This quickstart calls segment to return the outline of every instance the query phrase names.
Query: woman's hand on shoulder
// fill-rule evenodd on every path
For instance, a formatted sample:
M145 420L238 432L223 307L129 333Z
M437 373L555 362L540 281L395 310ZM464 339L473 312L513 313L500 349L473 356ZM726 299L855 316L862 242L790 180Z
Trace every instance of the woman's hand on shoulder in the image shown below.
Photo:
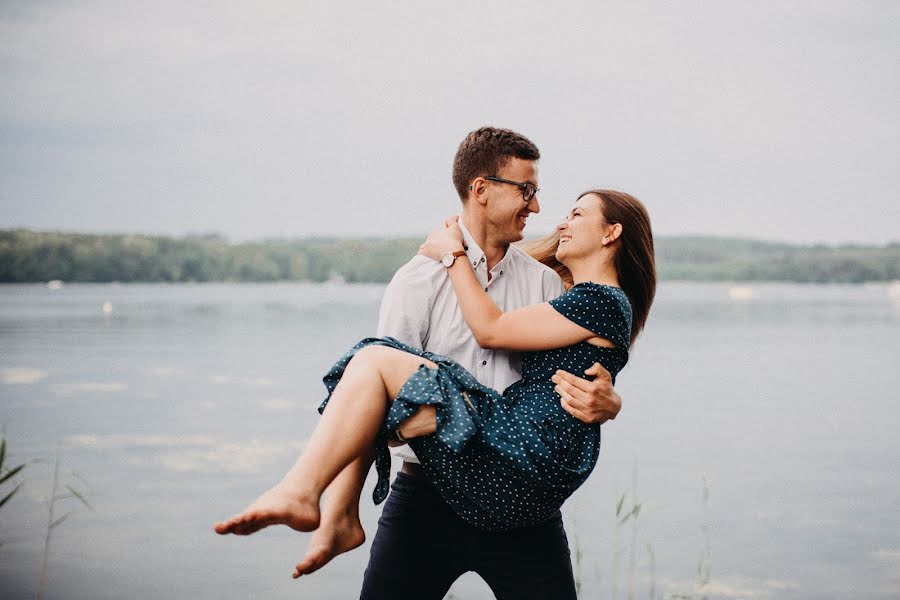
M431 232L423 244L420 246L418 254L426 256L436 261L440 261L443 255L449 252L453 252L464 249L462 229L458 225L458 215L447 219L442 226Z

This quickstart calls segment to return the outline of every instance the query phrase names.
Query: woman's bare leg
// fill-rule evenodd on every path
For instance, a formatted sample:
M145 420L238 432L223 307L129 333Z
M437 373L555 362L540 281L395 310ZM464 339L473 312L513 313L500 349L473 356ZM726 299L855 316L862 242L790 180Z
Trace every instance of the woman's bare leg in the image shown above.
M296 565L293 575L294 578L317 571L338 555L349 551L363 544L366 538L359 517L359 502L364 483L374 457L374 452L367 456L358 458L342 471L326 491L321 526L314 531L303 560ZM423 406L412 416L402 422L398 429L406 439L433 434L436 426L436 412L434 406Z
M215 531L221 534L233 533L245 536L272 524L284 524L300 531L313 531L320 523L319 500L326 487L355 459L370 452L387 410L387 399L395 397L404 383L422 364L435 369L435 364L420 357L384 346L369 346L359 351L350 362L302 455L279 483L261 496L242 513L215 525ZM345 483L343 500L353 497L347 493L352 489L358 504L357 487L361 488L366 473L357 468L350 485Z
M342 471L327 489L322 512L321 526L314 531L307 547L305 556L295 567L293 577L297 578L305 574L309 574L319 569L339 554L347 552L363 544L365 540L365 534L359 518L359 502L364 483L374 457L374 450L356 459Z

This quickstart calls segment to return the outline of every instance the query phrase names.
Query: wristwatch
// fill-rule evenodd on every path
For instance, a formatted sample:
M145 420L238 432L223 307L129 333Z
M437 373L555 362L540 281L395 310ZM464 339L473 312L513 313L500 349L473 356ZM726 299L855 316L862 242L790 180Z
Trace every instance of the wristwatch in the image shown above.
M446 268L450 268L454 263L457 257L463 256L467 253L461 249L460 251L450 252L445 253L442 255L441 262Z
M406 444L409 440L402 435L400 431L399 427L390 431L387 436L389 440L401 444Z

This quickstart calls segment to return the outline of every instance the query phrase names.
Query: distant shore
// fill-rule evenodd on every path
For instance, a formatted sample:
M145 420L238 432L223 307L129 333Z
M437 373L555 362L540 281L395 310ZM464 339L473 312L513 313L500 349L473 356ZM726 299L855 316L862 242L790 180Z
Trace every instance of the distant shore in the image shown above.
M68 282L106 282L305 281L388 282L395 270L415 254L422 239L353 239L319 238L232 243L217 235L171 237L136 235L57 233L18 229L0 231L0 283L43 282L57 280ZM858 283L900 280L900 242L877 246L853 245L797 245L734 238L689 236L666 236L656 238L657 269L661 280L704 281L773 281L807 283Z

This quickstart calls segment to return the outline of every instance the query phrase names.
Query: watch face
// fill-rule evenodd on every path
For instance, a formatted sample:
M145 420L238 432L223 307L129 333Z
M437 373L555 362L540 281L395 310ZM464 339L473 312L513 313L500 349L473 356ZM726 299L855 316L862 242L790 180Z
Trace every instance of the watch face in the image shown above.
M455 260L455 256L451 253L445 253L442 257L441 261L444 266L448 268L452 266Z

